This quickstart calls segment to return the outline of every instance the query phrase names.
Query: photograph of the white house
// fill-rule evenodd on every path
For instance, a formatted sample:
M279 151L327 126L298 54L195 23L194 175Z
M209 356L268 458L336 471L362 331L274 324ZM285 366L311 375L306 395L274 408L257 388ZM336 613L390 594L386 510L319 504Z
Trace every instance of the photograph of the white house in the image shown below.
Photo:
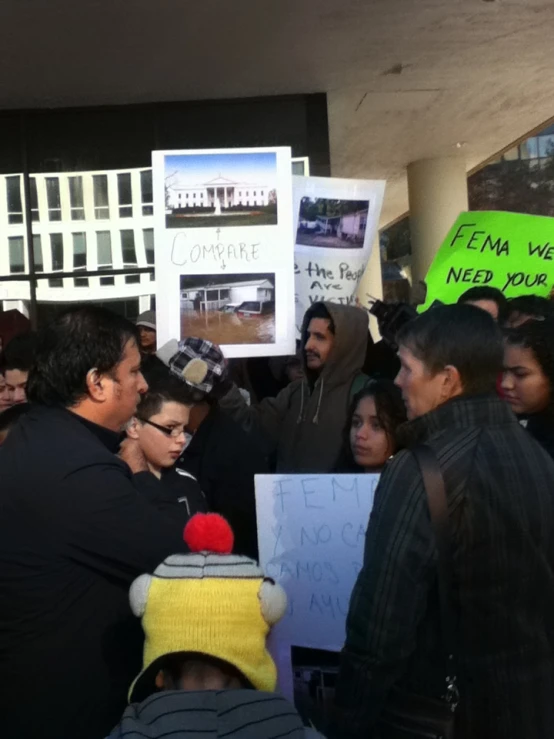
M197 336L221 345L238 344L263 344L275 342L275 274L198 275L182 275L180 279L180 295L181 339L190 336Z
M276 154L271 152L254 153L194 154L166 155L164 165L166 217L166 228L189 228L212 227L219 228L232 226L277 225Z
M369 202L345 199L340 200L324 198L313 199L305 196L301 201L300 206L296 243L300 245L333 248L363 248L369 208Z

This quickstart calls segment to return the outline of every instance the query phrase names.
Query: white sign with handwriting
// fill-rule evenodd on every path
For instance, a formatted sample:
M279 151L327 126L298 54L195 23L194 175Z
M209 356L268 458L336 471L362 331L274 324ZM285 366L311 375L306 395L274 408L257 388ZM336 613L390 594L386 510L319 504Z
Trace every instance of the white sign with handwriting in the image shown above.
M345 637L345 622L352 590L362 565L366 530L379 476L374 474L326 475L258 475L255 479L260 563L266 575L283 585L288 597L288 609L284 618L275 628L272 640L276 652L284 652L293 645L335 651L342 649Z
M385 181L356 180L332 178L294 176L293 180L295 249L295 296L297 330L299 334L304 313L314 302L327 301L347 304L354 303L359 282L365 271L377 233L385 188Z
M170 340L196 336L218 343L227 357L240 357L295 354L294 300L294 246L292 218L291 150L286 147L272 148L162 151L155 151L152 156L154 201L157 333L158 347Z

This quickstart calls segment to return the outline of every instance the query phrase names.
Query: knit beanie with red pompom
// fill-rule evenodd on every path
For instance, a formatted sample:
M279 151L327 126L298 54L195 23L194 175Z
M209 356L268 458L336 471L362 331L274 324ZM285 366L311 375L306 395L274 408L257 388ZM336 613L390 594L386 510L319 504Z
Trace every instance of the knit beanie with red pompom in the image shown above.
M190 519L184 531L184 539L192 553L168 556L151 575L145 573L134 581L130 590L130 602L133 613L141 618L145 637L143 669L131 687L129 698L132 702L148 692L155 680L155 663L168 654L178 652L200 653L223 660L237 668L256 689L271 692L276 689L276 667L266 647L266 640L270 627L283 617L286 606L286 595L279 585L266 578L256 562L246 557L231 554L234 541L232 530L226 520L217 514L199 514Z

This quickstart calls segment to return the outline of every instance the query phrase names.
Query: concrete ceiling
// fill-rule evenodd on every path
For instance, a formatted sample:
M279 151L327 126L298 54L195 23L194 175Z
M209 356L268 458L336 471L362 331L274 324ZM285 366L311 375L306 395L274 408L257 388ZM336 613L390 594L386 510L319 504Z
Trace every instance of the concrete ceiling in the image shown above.
M387 189L382 226L408 210L405 165L414 160L463 152L469 170L554 115L554 77L551 60L554 31L554 2L545 0L270 0L70 0L0 0L0 108L109 104L318 92L328 92L332 169L335 176L386 178Z

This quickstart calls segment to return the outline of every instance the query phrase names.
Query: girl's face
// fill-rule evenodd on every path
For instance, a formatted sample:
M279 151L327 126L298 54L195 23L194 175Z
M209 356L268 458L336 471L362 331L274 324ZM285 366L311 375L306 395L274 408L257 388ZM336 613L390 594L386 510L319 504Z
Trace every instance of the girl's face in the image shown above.
M547 409L551 399L550 383L531 349L512 345L506 343L504 357L504 370L502 388L505 394L505 398L516 414L532 415Z
M367 471L381 468L394 451L392 441L389 435L379 422L377 415L374 397L364 397L359 401L352 418L350 433L350 445L355 462Z

